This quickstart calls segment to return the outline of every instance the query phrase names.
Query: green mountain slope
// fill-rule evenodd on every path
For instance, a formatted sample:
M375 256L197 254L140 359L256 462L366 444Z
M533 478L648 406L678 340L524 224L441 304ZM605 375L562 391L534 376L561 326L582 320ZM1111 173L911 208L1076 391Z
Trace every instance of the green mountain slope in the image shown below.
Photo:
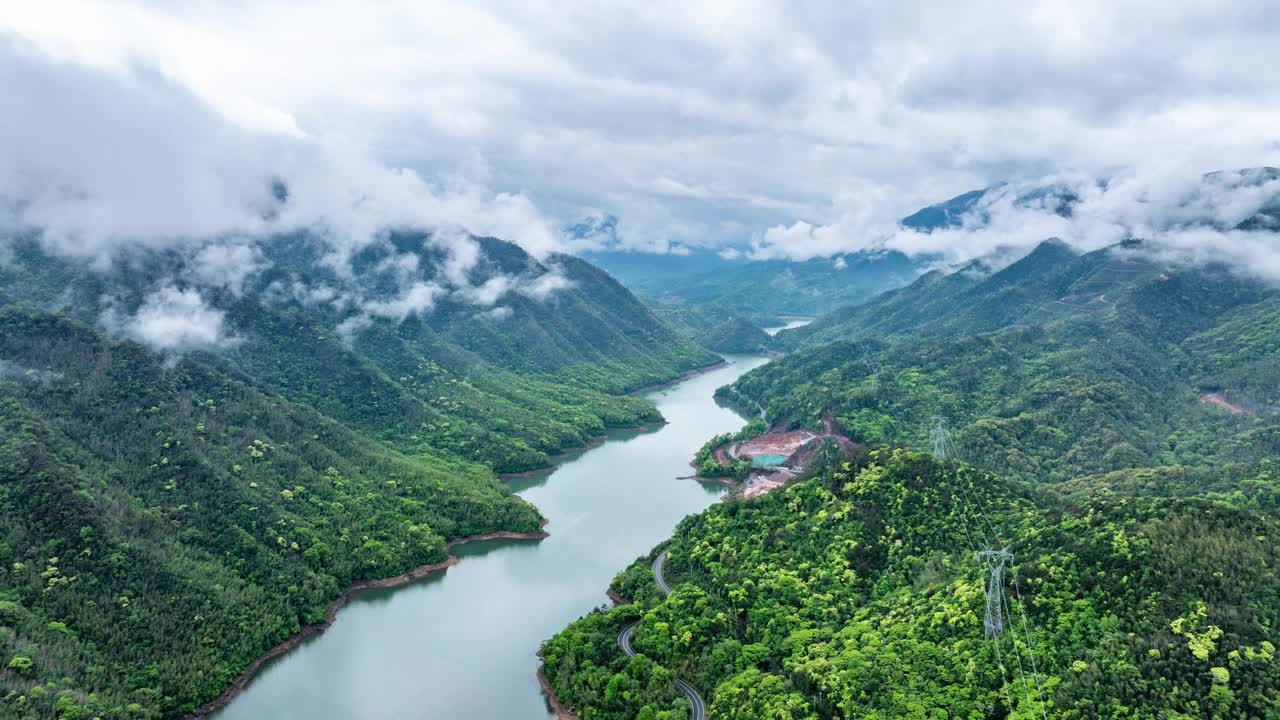
M1269 540L1279 528L1274 515L1221 497L1171 499L1103 493L1073 498L1027 492L1023 484L898 449L860 455L757 500L726 502L681 523L666 549L673 592L667 599L651 589L646 557L615 579L614 589L638 602L585 617L545 644L546 671L561 700L601 719L660 716L673 673L701 688L713 720L851 718L857 717L1076 718L1162 717L1175 718L1269 717L1275 712L1280 673L1276 658L1277 545ZM1005 632L995 641L984 637L983 623L988 575L973 554L995 534L1016 554L1003 583ZM617 629L638 618L631 642L641 655L627 661L614 645ZM1253 481L1275 493L1276 478L1262 469Z
M770 346L771 338L764 330L747 320L741 318L737 318L718 325L708 331L699 340L703 346L718 352L735 353L744 353L761 352Z
M807 326L779 333L778 342L792 349L827 341L867 336L882 337L901 335L949 335L984 332L1016 324L1042 324L1064 316L1105 311L1115 300L1115 293L1160 274L1158 267L1130 253L1139 247L1137 242L1080 255L1059 240L1047 240L1016 262L992 274L979 261L947 275L933 270L906 287L884 294L867 303L843 309L820 318Z
M1275 316L1275 292L1222 271L1147 268L1107 279L1107 292L1063 309L1043 323L1034 322L1046 287L1055 295L1099 275L1080 268L1111 266L1105 253L1042 262L1034 273L1025 261L978 282L962 274L935 279L932 284L962 288L950 297L951 313L907 315L911 305L891 296L878 301L886 313L850 319L861 331L886 330L888 339L818 344L745 376L723 393L739 403L766 406L769 421L817 427L828 409L841 427L857 439L926 445L933 415L950 417L963 455L981 466L1033 480L1056 480L1147 465L1250 462L1280 451L1279 386L1270 349L1280 340L1280 325L1268 321ZM922 323L917 335L910 330L911 319ZM992 302L1006 303L993 313ZM895 319L888 308L903 310ZM975 328L996 327L973 335Z
M719 359L671 330L606 274L574 258L553 256L540 263L513 245L484 238L464 289L442 291L430 311L399 318L370 315L359 333L340 330L355 308L395 302L407 283L443 283L450 261L419 236L403 235L353 258L349 278L326 266L307 237L280 238L262 245L268 267L237 288L202 289L209 307L223 314L227 342L215 351L159 352L104 332L142 310L156 289L191 278L189 260L162 252L140 252L105 269L44 255L34 242L15 242L12 262L0 266L0 557L0 717L163 718L180 716L218 695L251 660L322 615L344 586L446 560L449 539L498 531L535 532L542 521L536 509L511 495L494 472L543 466L550 455L611 428L658 419L653 405L622 393ZM512 288L489 303L471 297L493 279Z
M704 311L721 320L739 316L761 325L770 325L780 315L816 315L834 310L842 306L867 300L883 290L905 284L917 273L915 262L896 252L850 254L834 258L819 258L806 261L727 259L714 252L695 252L689 255L663 255L616 251L587 253L584 257L608 271L641 296L656 302Z

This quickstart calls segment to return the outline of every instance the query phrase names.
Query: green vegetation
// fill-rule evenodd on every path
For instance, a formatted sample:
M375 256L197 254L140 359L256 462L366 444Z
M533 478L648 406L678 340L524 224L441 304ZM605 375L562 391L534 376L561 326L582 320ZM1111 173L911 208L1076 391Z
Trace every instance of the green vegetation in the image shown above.
M739 442L753 438L765 433L768 428L762 418L754 418L739 431L715 436L701 447L695 456L695 465L698 475L704 478L729 478L739 481L744 480L750 472L752 465L750 460L736 460L728 464L719 462L715 455L715 449L727 443Z
M1167 268L1142 259L1140 242L1082 255L1052 240L999 273L975 264L951 274L929 273L914 284L777 336L778 344L795 352L745 375L718 395L737 406L764 408L765 424L820 429L827 423L876 449L811 469L808 477L755 500L726 502L681 523L666 549L674 592L666 599L645 584L652 553L616 577L612 588L636 603L585 617L546 643L547 672L561 700L603 720L670 706L675 690L622 699L606 697L608 686L639 662L665 669L701 688L712 718L1153 718L1280 718L1278 527L1280 428L1280 293L1218 268ZM983 636L987 575L974 552L1002 546L1015 555L1004 581L1006 631L996 642ZM948 416L964 464L943 463L901 446L928 447L931 417ZM609 647L620 626L637 618L634 661ZM708 445L697 459L722 472Z
M876 302L882 312L845 316L841 332L885 330L889 338L819 343L747 374L722 394L736 404L767 407L767 421L818 427L825 412L831 409L840 428L856 440L926 444L931 415L944 415L951 420L962 456L983 467L1035 481L1056 481L1136 467L1251 462L1280 453L1280 375L1274 350L1280 343L1280 300L1274 292L1221 271L1160 269L1127 261L1124 273L1107 251L1079 257L1052 243L1012 266L979 282L962 272L936 280L932 286L965 285L947 314L937 314L924 303L893 295ZM1106 271L1106 290L1074 308L1049 301L1059 315L1043 324L1025 321L1046 312L1040 300L1088 283L1100 284L1098 267ZM830 316L816 323L828 329L803 343L816 343L838 327ZM1212 392L1239 406L1236 411L1207 401ZM909 333L910 321L923 324L919 334ZM972 335L981 326L996 329Z
M662 255L633 252L593 252L585 258L608 271L636 293L651 302L664 319L681 321L703 333L720 323L740 316L762 327L773 324L779 315L816 315L870 299L881 291L908 283L918 273L915 263L898 252L849 254L838 258L818 258L806 261L727 259L712 251L696 251L687 255Z
M637 717L671 705L676 691L667 684L627 696L609 690L635 686L632 678L679 675L704 691L711 718L787 718L795 720L838 717L1091 718L1273 718L1280 684L1276 623L1280 618L1277 519L1247 499L1219 495L1169 498L1102 490L1082 496L1030 491L1020 482L902 450L881 449L853 456L758 500L725 502L681 523L670 543L667 576L678 584L668 599L644 588L651 557L639 559L612 586L637 603L589 615L546 643L546 670L561 700L600 720ZM972 553L994 534L1016 554L1006 581L1008 630L996 642L983 638L985 573ZM619 628L640 617L632 642L639 655L628 661L614 645ZM1275 467L1265 463L1249 472L1249 482L1276 496Z
M98 328L99 298L110 293L117 313L133 314L151 289L185 272L178 258L147 253L102 272L43 255L32 242L15 242L12 263L0 267L0 703L0 718L168 718L182 716L220 693L250 661L322 615L344 586L446 560L449 539L497 531L535 532L542 521L536 509L511 495L494 472L544 466L548 456L607 429L657 419L653 405L624 393L715 361L717 357L680 338L602 272L571 258L553 258L544 267L506 242L480 240L483 258L470 279L478 285L497 275L560 273L568 286L544 300L514 293L502 299L506 317L487 316L460 300L442 299L432 313L397 322L374 319L363 333L344 339L334 330L342 316L334 304L298 299L297 282L315 288L342 280L326 270L305 238L283 238L265 245L272 266L237 293L207 293L237 341L216 353L160 354L132 341L113 339ZM375 299L397 291L376 271L391 249L355 259L357 289ZM395 238L394 252L415 252L420 271L429 279L443 260L418 238Z
M735 318L710 329L699 339L702 345L716 352L735 353L755 353L767 351L771 344L771 337L759 327L747 320L740 318Z

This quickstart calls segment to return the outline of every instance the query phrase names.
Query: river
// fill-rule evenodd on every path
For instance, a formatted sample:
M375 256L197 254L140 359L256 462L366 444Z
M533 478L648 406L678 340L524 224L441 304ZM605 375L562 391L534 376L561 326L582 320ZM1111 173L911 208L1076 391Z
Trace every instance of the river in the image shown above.
M744 426L744 419L713 401L713 391L768 360L758 356L728 356L729 364L646 394L669 423L647 431L614 431L602 445L566 456L552 470L508 480L514 491L536 505L549 521L550 537L540 542L490 541L460 546L454 551L463 561L446 572L400 588L358 594L327 631L267 665L246 691L213 717L219 720L303 719L310 720L386 719L391 720L545 720L552 717L535 677L540 643L595 607L609 602L604 593L613 575L668 536L679 520L716 502L724 489L678 478L693 473L689 463L705 439Z

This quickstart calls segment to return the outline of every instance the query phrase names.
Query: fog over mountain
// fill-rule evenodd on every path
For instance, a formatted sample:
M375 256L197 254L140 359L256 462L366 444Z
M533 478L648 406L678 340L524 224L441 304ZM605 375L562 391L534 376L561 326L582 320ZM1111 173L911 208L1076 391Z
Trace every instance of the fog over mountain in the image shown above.
M522 3L318 3L301 33L288 3L59 2L11 7L0 20L0 75L11 112L0 118L0 188L5 226L38 230L48 248L101 264L118 246L195 244L209 275L233 284L256 264L249 237L304 228L323 235L337 268L389 225L449 228L513 240L535 254L620 248L679 254L700 247L757 258L805 259L881 247L957 260L1014 254L1053 234L1089 250L1128 234L1158 235L1178 257L1243 261L1255 272L1275 274L1277 249L1265 227L1222 224L1275 198L1275 181L1247 184L1200 180L1206 172L1280 164L1276 126L1280 79L1258 69L1276 65L1280 11L1267 4L1180 3L1178 7L1044 2L1015 14L997 2L948 7L855 3L635 3L606 9L584 2L537 10ZM1001 183L1004 190L983 196L985 221L926 232L899 229L896 220L944 198ZM1070 217L1008 201L1018 187L1068 187L1080 200ZM585 220L617 218L604 232L565 232ZM1205 222L1182 222L1194 210Z

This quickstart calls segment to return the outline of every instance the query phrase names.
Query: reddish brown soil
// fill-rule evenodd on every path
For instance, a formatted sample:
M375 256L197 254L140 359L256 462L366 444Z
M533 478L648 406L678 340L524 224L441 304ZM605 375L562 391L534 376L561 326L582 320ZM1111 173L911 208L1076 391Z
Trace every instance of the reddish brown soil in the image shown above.
M789 456L808 442L820 436L813 432L808 430L798 430L783 432L771 432L743 443L738 447L737 455L742 458L752 458L762 455L776 455Z
M795 477L796 473L786 470L780 470L767 474L757 474L750 477L741 492L742 497L748 499L756 498L784 485Z
M577 715L559 701L548 679L546 678L543 667L540 665L537 671L537 677L540 685L547 699L548 704L553 712L557 720L579 720Z
M1222 395L1218 393L1206 393L1200 397L1201 403L1215 406L1228 411L1232 414L1252 417L1255 414L1230 402Z

